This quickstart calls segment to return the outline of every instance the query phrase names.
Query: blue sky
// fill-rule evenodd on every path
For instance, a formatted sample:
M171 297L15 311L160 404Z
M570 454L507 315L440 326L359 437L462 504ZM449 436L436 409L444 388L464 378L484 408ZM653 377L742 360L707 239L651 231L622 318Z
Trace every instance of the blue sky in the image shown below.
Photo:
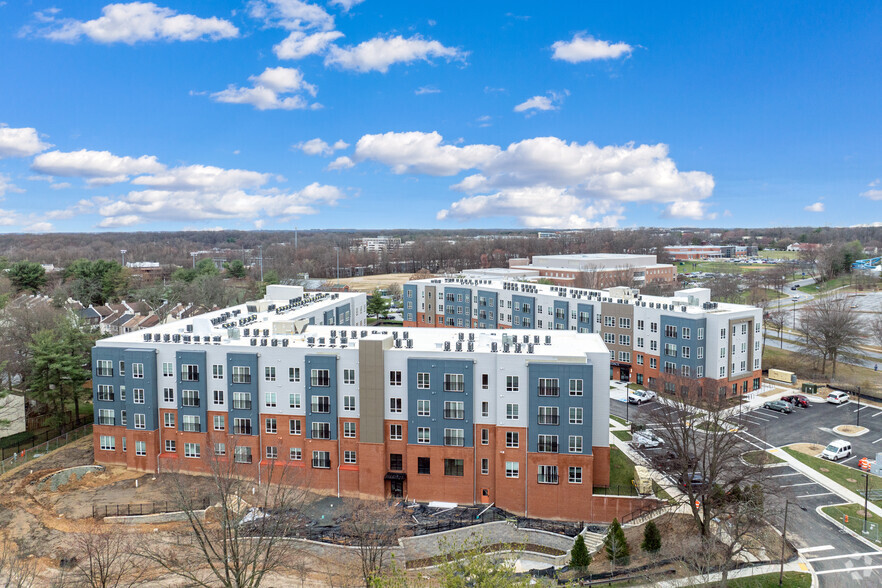
M880 84L882 3L683 3L635 2L457 2L241 0L139 2L8 0L0 4L0 230L10 232L201 229L551 227L854 225L882 221Z

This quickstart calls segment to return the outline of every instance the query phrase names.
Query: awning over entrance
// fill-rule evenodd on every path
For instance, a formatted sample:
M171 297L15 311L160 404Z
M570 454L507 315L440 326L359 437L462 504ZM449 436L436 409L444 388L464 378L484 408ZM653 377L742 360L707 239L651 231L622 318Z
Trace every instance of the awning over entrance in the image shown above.
M400 481L405 481L407 476L406 473L398 472L387 472L384 478L385 480Z

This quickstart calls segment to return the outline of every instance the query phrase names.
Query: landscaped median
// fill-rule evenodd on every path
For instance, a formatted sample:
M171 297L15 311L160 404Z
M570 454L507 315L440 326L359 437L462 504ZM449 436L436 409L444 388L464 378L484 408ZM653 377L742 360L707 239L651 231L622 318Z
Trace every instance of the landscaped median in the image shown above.
M845 504L822 507L823 513L845 526L859 536L863 536L864 526L864 512L863 505L853 504ZM866 519L868 528L870 532L869 539L877 542L880 538L880 529L882 529L882 518L871 512L869 512Z
M756 450L747 452L742 455L742 459L748 464L757 466L762 465L764 466L783 463L782 459L764 450Z
M791 447L782 447L783 451L792 457L843 487L854 492L862 494L865 488L866 483L863 477L863 472L837 463L809 455ZM882 478L868 473L869 479L869 490L882 490ZM882 507L882 500L872 500L871 502L877 506Z

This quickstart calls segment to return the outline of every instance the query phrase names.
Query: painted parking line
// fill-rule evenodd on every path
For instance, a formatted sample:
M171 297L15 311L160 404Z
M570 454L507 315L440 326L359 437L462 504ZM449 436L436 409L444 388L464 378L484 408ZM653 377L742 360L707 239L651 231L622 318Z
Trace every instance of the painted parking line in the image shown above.
M785 485L778 486L781 488L797 487L810 485L814 485L816 483L814 482L808 482L806 483L801 483Z
M776 474L778 475L768 476L771 478L785 477L790 476L799 475L803 475L802 473L798 472L792 472L794 473Z
M853 410L854 413L870 408L875 408L868 405L864 405L857 409Z
M878 442L882 441L882 438L880 438L872 442L872 444L878 443Z
M816 558L812 558L810 561L813 563L821 561L826 561L840 559L856 558L860 557L869 556L878 556L882 555L882 552L878 551L868 552L854 553L841 555L820 557Z
M832 492L825 492L821 493L812 494L804 495L798 495L797 498L804 498L822 496L831 495L835 494Z
M809 553L822 551L826 551L834 549L833 545L822 545L824 546L809 547L796 550L800 553Z
M855 454L850 457L843 460L837 463L843 464L853 459L857 459L857 455Z
M824 575L836 573L849 573L869 570L882 569L882 565L876 565L872 566L848 567L839 569L829 570L815 571L815 575Z
M871 414L871 418L876 417L880 415L882 415L882 411L880 411L876 413L872 415Z
M768 417L777 419L781 416L772 414L770 413L775 412L770 409L764 408L763 410L764 412L762 413L764 417Z
M767 446L766 448L771 449L776 449L775 446L745 430L742 433Z
M836 408L841 408L848 405L850 403L843 403L836 405Z

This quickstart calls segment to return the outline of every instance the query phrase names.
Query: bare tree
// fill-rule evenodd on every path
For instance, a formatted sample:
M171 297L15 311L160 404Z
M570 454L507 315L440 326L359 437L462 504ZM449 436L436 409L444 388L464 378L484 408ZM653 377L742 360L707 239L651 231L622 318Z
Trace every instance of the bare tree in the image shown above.
M251 464L250 455L236 444L236 436L210 438L205 459L213 484L215 505L203 511L202 497L193 496L185 475L172 471L174 501L186 517L186 530L155 546L148 546L141 552L144 557L194 586L236 588L257 588L268 574L289 568L289 563L296 554L296 549L285 540L299 524L298 514L307 498L306 479L294 475L294 469L281 465L264 466L260 474L263 483L257 484L257 467ZM215 450L216 441L224 441L224 451Z
M119 588L137 585L146 572L143 563L135 554L136 541L128 534L113 525L92 524L86 531L77 534L73 541L77 554L73 575L80 584L93 588Z
M345 533L352 537L358 549L361 565L362 576L366 586L372 586L374 578L381 573L393 547L397 545L397 541L405 527L406 520L401 509L396 506L378 501L360 502L351 508L342 527Z
M783 348L783 328L785 327L787 314L786 311L780 310L773 310L768 312L765 321L767 325L777 332L780 340L780 347ZM764 345L765 343L765 337L764 339Z
M864 337L862 319L851 307L851 303L845 297L837 296L817 297L801 311L798 329L801 346L806 354L821 360L821 373L825 374L828 360L832 365L832 377L835 378L837 364L840 359L855 356Z
M37 572L37 559L25 557L17 543L5 537L0 543L0 585L4 588L29 588L35 585Z

